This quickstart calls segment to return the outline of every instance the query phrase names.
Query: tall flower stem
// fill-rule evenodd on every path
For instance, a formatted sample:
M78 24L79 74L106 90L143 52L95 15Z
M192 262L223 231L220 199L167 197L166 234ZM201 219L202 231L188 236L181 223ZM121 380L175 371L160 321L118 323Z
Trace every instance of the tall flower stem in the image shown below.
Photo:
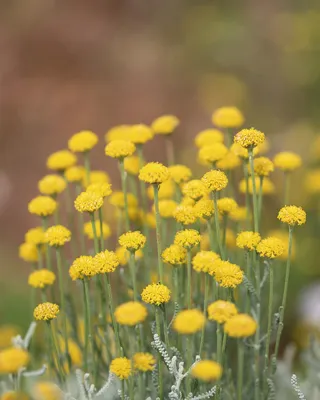
M136 279L136 268L135 253L134 251L130 251L129 259L130 269L132 281L133 289L133 293L134 301L138 301L138 295Z
M130 223L128 209L128 205L127 186L127 174L124 168L124 160L122 159L123 160L119 160L119 164L121 179L122 189L124 196L124 204L125 224L125 228L127 232L130 230Z
M261 298L261 291L260 284L261 280L260 275L260 260L255 252L253 254L253 262L255 266L256 293L257 294L256 311L256 317L257 327L255 335L255 344L254 348L255 356L255 367L254 371L255 375L255 400L259 400L260 392L260 324L261 304L260 306Z
M215 225L216 229L216 238L218 242L218 244L220 255L223 261L224 260L225 260L224 248L223 248L220 230L219 217L218 207L217 200L217 192L213 192L214 210Z
M251 267L250 256L250 252L246 250L245 253L246 268L245 273L249 281L251 281ZM250 293L245 288L245 310L247 314L250 311L251 307L251 302Z
M51 248L47 242L45 246L46 252L46 268L51 271L52 269L51 251ZM48 221L47 217L43 217L42 220L42 226L44 231L46 231L48 227Z
M118 325L115 319L114 313L114 309L113 300L110 282L108 274L104 274L105 281L105 285L108 298L109 302L109 306L112 323L113 328L115 336L117 354L119 357L121 353L121 351L120 339Z
M93 374L96 378L96 369L94 357L94 338L92 334L91 325L91 310L90 306L89 289L88 279L87 278L83 279L84 290L85 304L85 332L86 338L84 339L88 341L86 345L87 353L87 361L88 363L88 358L89 346L90 344L91 349L93 369Z
M92 226L94 242L94 248L95 254L99 253L99 243L97 233L95 222L95 219L93 211L92 213L89 213L90 217L91 224Z
M105 247L104 244L103 227L103 208L101 207L98 211L99 218L100 234L100 250L103 251Z
M154 200L156 219L156 236L157 242L158 264L158 270L160 282L163 283L164 281L164 271L162 258L161 256L162 252L162 248L161 227L161 219L159 211L159 188L157 184L153 184L154 194Z
M192 336L190 335L186 335L186 349L187 369L191 368L192 362L192 355L193 343ZM186 392L188 396L191 392L191 377L189 373L186 378Z
M249 155L249 162L251 174L252 186L252 196L253 204L254 224L254 232L259 232L259 214L257 196L256 183L254 171L254 165L253 158L254 160L253 153L253 149L252 147L248 149Z
M192 266L191 257L192 257L191 253L191 249L188 248L187 251L187 296L186 307L189 309L191 309L192 305L192 282L191 278Z
M174 152L174 148L173 144L172 135L167 135L165 139L166 142L166 146L167 160L169 166L174 165L175 161Z
M238 363L237 382L237 400L242 400L243 385L244 355L244 346L243 341L240 337L237 341L238 355Z
M220 363L221 363L222 347L222 335L221 326L218 322L217 324L217 328L216 332L217 338L217 362Z
M73 204L70 190L70 186L66 178L64 177L66 183L66 187L65 194L67 211L68 225L70 228L72 233L71 242L71 255L73 259L77 253L77 244L75 238L75 233L76 229L75 226L74 213L72 212L73 208Z
M284 205L288 205L289 201L290 191L290 179L291 177L290 172L284 172Z
M63 384L64 384L65 379L62 367L60 363L60 358L58 349L56 345L54 334L54 330L53 325L51 321L47 321L46 323L48 328L48 334L50 342L51 354L51 363L53 366L57 371L59 381ZM56 362L55 364L55 360L56 358Z
M159 353L158 358L158 369L159 389L159 396L160 400L164 400L163 381L163 374L162 365L161 356ZM158 334L160 341L161 339L161 326L160 311L158 307L156 305L155 308L155 312L156 326L157 336Z
M84 164L86 176L86 182L88 186L90 183L90 174L91 170L90 161L90 156L89 158L90 153L88 151L83 153L84 159Z
M78 227L80 234L80 244L81 254L85 254L86 252L86 246L84 232L84 217L83 213L78 212ZM81 187L79 183L77 183L76 186L76 191L77 197L81 192Z
M207 220L207 227L209 238L210 245L210 249L211 251L215 251L216 250L214 240L213 228L212 227L211 220Z
M209 277L208 273L205 273L204 276L205 281L204 282L204 302L203 311L204 315L206 315L207 309L208 300L209 288ZM203 348L205 333L205 324L202 329L200 343L199 355L201 356Z
M259 179L260 179L260 183L258 199L258 210L259 226L260 224L262 211L263 193L263 188L264 176L260 176Z
M274 280L274 272L272 262L270 262L269 286L269 292L268 309L268 313L267 334L266 342L265 355L265 366L264 371L266 375L268 373L269 363L269 355L270 343L272 328L272 324L273 302ZM267 389L266 384L266 378L265 376L264 383L264 393Z
M246 224L248 230L250 226L250 212L251 208L250 203L249 184L249 180L248 165L245 159L243 162L243 168L245 181L246 187L245 199L246 209Z

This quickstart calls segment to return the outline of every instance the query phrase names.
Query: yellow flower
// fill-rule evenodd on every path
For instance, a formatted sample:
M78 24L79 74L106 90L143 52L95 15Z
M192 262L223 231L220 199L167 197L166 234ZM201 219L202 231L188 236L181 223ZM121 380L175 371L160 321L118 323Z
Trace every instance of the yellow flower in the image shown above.
M217 170L212 170L208 172L204 174L205 175L201 178L202 182L206 185L207 190L215 192L216 191L220 191L224 189L227 185L228 183L228 179L225 173L221 171Z
M144 124L135 124L137 125L132 125L129 130L129 139L132 143L137 144L144 144L149 141L153 138L153 132L151 128Z
M86 192L89 192L94 193L103 198L110 196L112 192L111 185L110 183L104 182L102 183L92 183L86 188Z
M297 154L293 152L281 152L277 154L276 154L273 161L276 168L278 168L286 172L291 172L295 170L301 166L302 165L302 161L301 157Z
M37 196L29 202L28 207L28 211L32 214L34 214L42 217L46 217L51 215L56 211L57 207L57 203L55 200L48 196Z
M274 193L275 191L275 187L273 183L269 178L265 177L263 180L262 189L262 193L265 195L270 195ZM245 194L246 192L246 187L247 185L245 179L242 179L239 183L239 189L241 193ZM259 177L255 177L255 180L256 190L259 194L261 183L260 179ZM248 184L248 190L250 194L253 194L253 187L252 180L250 177Z
M228 152L228 148L222 143L216 143L214 144L205 146L201 148L200 149L198 153L198 159L200 163L206 165L210 165L214 164L225 157Z
M38 187L41 194L46 195L54 196L64 191L66 187L66 183L64 179L61 176L52 174L51 175L47 175L41 179L38 183Z
M131 127L130 125L121 125L113 127L106 133L105 138L105 139L107 143L115 140L126 140L128 141L129 139Z
M43 381L39 381L35 383L33 390L33 395L35 400L62 400L63 398L63 394L59 387L55 384L51 382Z
M246 314L237 314L231 318L226 322L224 326L224 330L230 337L239 338L247 337L251 336L255 334L257 328L257 324L255 320L250 316Z
M180 122L177 117L176 117L172 115L166 115L159 117L152 122L151 127L153 131L157 134L168 135L172 134L175 129L179 124Z
M220 256L214 252L212 251L200 251L194 256L192 261L193 269L198 272L206 272L204 273L211 271L217 263L218 260L220 260Z
M256 146L263 143L265 141L265 137L264 133L253 128L249 128L251 129L244 129L237 133L234 138L234 142L239 144L246 149L255 147Z
M84 224L84 232L87 237L92 240L94 239L94 234L92 224L91 222L88 222ZM103 222L102 226L103 238L106 239L110 237L111 235L111 230L109 225L104 222ZM95 225L96 229L97 237L101 237L100 222L99 220L95 220Z
M56 318L59 313L59 306L56 304L49 302L44 302L46 303L42 303L35 307L34 312L34 317L36 320L40 320L49 321Z
M214 214L214 205L212 200L204 198L203 198L196 202L196 204L194 206L194 212L197 217L200 218L210 219Z
M187 196L184 196L181 201L180 204L180 205L189 206L194 206L196 202L196 201Z
M179 205L175 210L173 214L173 216L178 222L183 224L185 225L189 225L195 223L197 219L197 217L192 206L187 206Z
M178 245L172 244L174 245L171 245L162 252L162 258L165 263L170 264L174 266L180 265L186 263L186 257L187 253L185 249L182 247Z
M191 169L184 165L178 164L177 164L169 167L170 176L175 183L180 184L186 182L192 177L192 173Z
M108 156L122 160L126 157L131 156L135 151L135 146L132 142L124 140L113 140L106 145L105 150L105 154Z
M69 274L73 281L74 280L88 278L90 278L98 273L96 266L96 262L94 264L93 257L89 256L81 256L77 258L73 261L73 262L69 269Z
M52 246L58 247L63 245L71 240L71 234L70 230L65 227L61 225L56 225L48 228L45 233L45 242Z
M110 365L110 372L117 376L120 380L128 379L132 372L131 363L131 362L128 358L124 357L118 357L120 358L113 359Z
M192 334L201 331L206 322L205 317L201 311L197 309L190 309L188 310L184 310L179 312L174 320L173 325L173 329L180 334Z
M116 248L115 252L119 260L121 266L125 266L128 263L130 254L128 250L125 248L121 246ZM143 256L143 254L141 250L137 250L139 251L135 252L135 260L138 260L142 258Z
M44 243L45 243L45 235L44 231L42 227L37 227L35 228L31 228L30 231L29 229L25 235L25 241L34 245L38 246Z
M216 109L212 116L212 120L213 124L219 127L224 128L235 128L241 126L244 122L244 118L241 112L238 108L234 107L223 107Z
M10 391L6 391L0 398L2 400L29 400L29 398L26 394L22 392ZM43 400L42 398L41 400Z
M109 200L110 204L114 206L119 208L124 209L124 196L123 192L113 192ZM131 193L127 193L127 197L128 207L131 208L131 207L134 208L138 206L138 202L136 197Z
M137 353L133 355L133 358L134 368L140 371L145 372L154 370L156 362L156 361L152 354L148 353Z
M144 322L147 317L147 310L145 306L139 302L135 301L130 301L120 305L116 307L114 315L117 322L121 325L134 326L143 322Z
M236 209L232 210L229 216L231 220L238 222L245 221L247 217L247 209L246 207L242 207L238 206Z
M263 257L272 259L281 256L284 252L285 248L282 241L279 239L275 237L268 237L268 238L261 240L257 247L257 252L259 253L260 257Z
M165 303L169 302L170 298L170 291L167 286L164 285L159 283L153 283L144 288L141 294L141 297L144 302L149 304L153 304L158 306Z
M147 212L149 213L145 214L145 220L149 228L154 229L156 228L156 218L154 212ZM160 205L159 203L159 207L160 209ZM163 215L160 216L164 217Z
M75 183L80 182L84 179L85 175L85 168L82 166L73 166L65 170L65 176L68 182L72 182Z
M174 213L178 205L174 200L166 199L159 201L159 212L162 218L173 218ZM153 208L154 210L154 205Z
M270 173L274 171L274 165L272 161L269 158L265 157L259 157L254 159L254 171L256 175L261 176L269 176Z
M135 231L131 232L132 231L125 233L119 237L119 244L128 250L134 252L144 247L146 242L146 237L139 231Z
M282 208L281 208L278 214L278 219L282 222L292 226L305 224L306 222L306 213L301 207L293 206L286 206Z
M201 180L191 180L183 185L182 189L182 193L186 196L196 201L205 196L208 194L208 190L204 184Z
M226 231L226 245L228 248L232 248L236 247L236 239L235 234L233 230L229 228L227 228Z
M132 155L134 156L127 157L125 158L124 163L124 168L127 173L131 175L136 176L139 174L140 166L140 162L139 157Z
M231 151L227 151L229 152L221 159L216 163L217 168L218 168L225 171L232 170L240 166L241 165L241 161L238 155Z
M224 136L222 132L216 129L207 129L198 133L195 138L195 145L199 148L206 147L204 146L209 146L216 143L223 143L224 139Z
M220 261L218 262L217 263L217 267L215 271L215 278L221 287L232 288L234 288L241 284L243 280L243 272L239 266L235 264L233 264L228 261Z
M195 364L192 368L191 371L191 375L195 378L205 382L210 382L218 380L221 378L223 371L222 366L218 363L214 361L208 360L201 360Z
M87 178L87 174L85 172L82 183L84 188L88 187L90 184L103 183L108 183L110 182L110 178L108 174L104 171L98 170L94 170L90 172L89 177L90 178Z
M71 361L72 365L80 367L83 361L82 352L76 342L71 339L68 339L68 348ZM61 336L59 339L59 346L61 350L62 353L65 353L66 349L65 346L65 342L64 340Z
M181 246L185 248L189 249L199 244L201 239L201 237L198 231L193 229L184 229L186 230L178 231L176 234L174 240L174 244Z
M0 349L11 346L12 344L12 338L20 334L20 332L18 328L16 326L7 324L5 325L1 325L0 328Z
M236 240L236 244L238 248L244 249L248 251L254 251L257 246L261 240L261 237L259 233L251 231L244 231L239 233Z
M170 178L159 185L159 192L158 197L159 195L159 200L171 199L175 193L176 188L175 187L174 183ZM147 193L150 200L154 200L154 188L150 185L147 190Z
M59 171L63 171L75 165L77 160L76 156L74 154L67 150L62 150L54 153L49 156L47 160L47 168L52 170Z
M248 149L247 149L243 147L238 143L233 143L231 146L230 151L243 160L248 160L249 156L249 154ZM255 156L261 152L261 148L263 144L263 143L253 148L253 155Z
M208 319L219 323L222 324L229 320L232 317L237 314L238 314L238 310L234 304L228 301L221 300L217 300L209 305L207 310L208 312Z
M273 230L269 232L269 236L272 236L277 238L281 240L284 246L284 250L283 254L278 257L282 260L287 260L288 256L289 246L289 239L288 232L283 230L278 229L280 230ZM296 252L296 243L293 237L292 240L292 251L291 249L292 255L291 253L292 260L295 256Z
M236 201L233 198L225 197L223 198L218 199L217 203L218 207L218 210L221 215L229 215L232 211L236 209L238 205L237 205Z
M90 131L82 131L80 132L75 134L69 139L68 144L69 149L73 152L79 152L81 153L89 151L97 144L98 140L98 139L97 135Z
M36 245L35 245L31 243L24 243L19 246L19 257L22 259L27 262L37 262L38 260L38 251Z
M27 366L30 360L30 355L26 350L19 348L11 347L0 351L0 374L13 374L18 372L22 368Z
M47 269L41 269L34 271L29 275L28 282L29 285L35 288L45 288L46 286L53 285L56 279L55 274Z
M152 184L159 184L163 182L168 180L170 178L170 174L169 169L162 164L157 162L150 162L140 169L139 175L139 179L147 183Z
M82 213L85 212L93 213L99 209L103 206L103 198L95 193L93 192L83 192L79 194L74 202L74 205L77 211Z
M308 171L305 177L305 187L307 191L311 194L319 194L320 192L320 168Z
M96 273L104 274L107 273L114 272L119 265L119 260L115 252L106 250L95 255L92 261L93 265L93 268Z

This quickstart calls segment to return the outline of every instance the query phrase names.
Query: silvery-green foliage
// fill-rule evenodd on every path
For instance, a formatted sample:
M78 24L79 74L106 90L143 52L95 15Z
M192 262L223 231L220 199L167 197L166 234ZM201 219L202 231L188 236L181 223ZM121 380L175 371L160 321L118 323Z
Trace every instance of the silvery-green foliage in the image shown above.
M291 384L299 399L300 400L306 400L306 398L302 392L299 386L296 375L294 373L291 378Z

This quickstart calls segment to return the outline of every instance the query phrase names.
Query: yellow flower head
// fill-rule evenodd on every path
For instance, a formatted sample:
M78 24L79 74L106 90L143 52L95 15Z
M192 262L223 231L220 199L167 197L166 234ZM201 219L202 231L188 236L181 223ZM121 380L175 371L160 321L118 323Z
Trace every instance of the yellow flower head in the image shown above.
M149 353L137 353L133 355L133 360L134 368L137 370L144 372L152 371L155 367L156 361L153 355Z
M128 250L124 247L120 246L116 248L115 252L117 257L119 261L121 266L125 266L128 263L130 254ZM138 260L142 258L143 256L143 254L141 250L137 250L139 251L135 252L135 260Z
M228 179L225 173L221 171L217 170L212 170L208 172L204 174L205 175L201 178L202 182L206 185L207 190L215 192L216 191L220 191L224 189L227 185L228 183Z
M35 288L44 288L47 286L53 285L56 279L55 274L47 269L40 269L34 271L29 275L28 282L29 285Z
M165 115L160 117L159 117L152 122L151 127L153 131L157 134L168 135L172 134L175 129L179 124L180 122L178 118L172 115Z
M191 169L184 165L178 164L169 167L169 172L172 179L175 183L180 184L186 182L192 177L192 173Z
M69 149L73 152L78 152L83 153L89 151L97 144L98 140L98 139L97 135L90 131L82 131L80 132L75 134L69 139L68 144Z
M254 159L254 173L259 176L269 176L270 173L274 171L274 165L272 161L269 158L265 157L259 157Z
M139 179L147 183L152 184L159 184L166 181L170 178L170 174L169 169L162 164L157 162L150 162L140 169L139 175Z
M28 207L28 211L32 214L37 215L42 217L46 217L51 215L56 211L57 207L57 203L55 200L48 196L37 196L29 202Z
M107 143L115 140L124 140L129 141L129 139L131 127L130 125L127 125L123 124L125 125L120 125L113 127L106 133L105 138L105 139Z
M92 170L89 175L89 178L87 178L87 174L84 175L82 183L84 188L88 187L90 184L103 183L108 183L110 182L110 178L108 174L104 171L100 170Z
M232 317L237 314L238 314L238 310L234 304L228 301L221 300L217 300L209 305L207 310L208 312L208 319L219 323L222 324L229 320Z
M128 250L134 252L144 247L146 242L146 237L139 231L135 231L131 232L132 231L125 233L119 237L119 244Z
M225 171L233 170L241 165L241 161L240 157L233 152L232 151L228 151L228 153L221 159L216 163L217 168L218 168Z
M59 306L56 304L49 302L44 302L46 303L42 303L35 307L33 315L36 320L40 320L49 321L56 318L59 313Z
M277 154L276 155L273 161L276 168L277 168L284 171L285 172L291 172L295 170L301 166L302 165L302 161L301 157L297 154L293 152L281 152Z
M218 363L214 361L208 360L201 360L195 364L192 368L191 371L191 375L195 378L205 382L210 382L218 380L222 377L223 370L222 366Z
M68 182L72 182L75 183L80 182L84 179L85 175L85 168L82 166L73 166L65 170L65 176Z
M45 243L45 235L44 231L42 227L37 227L35 228L31 228L30 231L29 229L25 235L25 241L34 245L38 246L44 243Z
M305 187L308 193L313 194L319 194L320 192L320 168L316 169L315 169L307 171L307 173L305 179Z
M45 233L45 242L49 244L51 246L58 247L63 246L63 245L71 240L71 234L70 230L65 227L61 225L56 225L48 228Z
M177 232L174 239L174 244L181 246L187 249L190 249L200 243L201 237L198 231L193 229L186 229Z
M281 208L278 214L278 219L282 222L292 226L305 224L306 222L306 213L301 207L293 206L286 206L282 208Z
M205 317L201 311L197 309L191 309L185 310L179 312L174 320L173 325L173 329L180 334L193 334L199 331L201 331L206 322Z
M268 237L268 238L261 240L257 247L257 252L259 253L260 257L263 257L272 259L281 256L284 252L285 248L283 242L279 239L275 237Z
M159 201L159 212L162 218L173 218L174 213L178 206L178 202L177 204L174 200L167 199L165 199ZM153 205L153 209L154 211L154 207Z
M115 375L121 380L128 379L132 372L131 362L128 358L124 357L121 357L113 359L110 365L110 372L111 372Z
M239 144L246 149L255 147L261 144L265 141L265 137L264 133L253 128L249 128L251 129L244 129L237 133L234 138L234 142Z
M199 218L210 219L214 214L214 204L212 200L205 198L203 198L196 202L196 204L194 206L194 211L195 215Z
M73 262L69 269L69 274L73 281L74 280L88 278L90 278L98 273L96 265L92 256L81 256L77 258L73 261Z
M248 337L254 335L256 331L257 327L257 323L252 317L247 314L237 314L229 319L224 326L224 330L229 337L239 338Z
M261 236L258 232L248 231L243 231L238 234L236 241L236 246L242 249L244 249L248 251L254 251L261 240Z
M267 177L266 176L263 180L262 189L262 193L265 195L270 195L274 193L275 193L275 187L272 181ZM247 185L245 179L242 179L239 183L239 189L241 193L245 194L247 189ZM256 176L255 179L255 183L257 192L261 191L260 190L261 183L260 178ZM252 179L249 179L248 186L248 192L253 195L253 188Z
M93 259L93 268L96 272L97 273L103 274L107 273L114 272L119 265L119 260L115 252L106 250L95 255Z
M239 143L233 143L231 146L230 151L238 157L242 159L243 160L247 161L249 157L249 153L247 148L242 147ZM263 144L261 144L253 148L253 155L255 156L261 152L261 148Z
M19 247L19 257L25 261L28 262L37 262L38 260L38 251L36 245L27 242L22 244Z
M79 212L84 213L82 212L87 212L92 213L96 211L102 207L103 205L103 198L97 194L93 192L83 192L79 194L74 202L75 209Z
M86 188L86 192L89 192L94 193L103 198L110 196L112 192L111 185L110 183L104 182L102 183L92 183Z
M173 180L169 179L159 185L159 190L158 197L159 195L159 200L171 199L172 198L174 194L176 189ZM150 200L154 200L154 188L150 185L147 190L147 193Z
M196 201L205 196L208 194L208 190L204 184L201 180L191 180L183 185L182 189L182 193L186 196Z
M156 229L156 218L154 212L150 212L146 213L144 218L145 218L146 223L148 227L152 229ZM164 219L165 218L163 214L161 215ZM159 207L160 209L160 205L159 203Z
M126 157L131 156L135 151L135 146L132 142L125 140L113 140L106 145L105 150L105 154L108 156L122 160Z
M227 248L235 248L236 246L236 237L234 232L231 228L227 228L226 231L226 244Z
M224 139L224 136L222 132L216 129L207 129L198 133L195 138L195 143L196 147L201 148L203 147L212 145L216 143L223 143Z
M241 126L244 122L244 118L241 112L238 108L234 107L223 107L216 109L212 116L212 120L213 124L219 127L224 128L235 128Z
M64 179L60 176L59 175L49 174L51 175L47 175L41 179L38 183L38 187L41 194L53 196L58 194L64 191L66 187L66 183Z
M7 324L3 325L0 325L0 349L7 348L5 347L10 347L12 344L12 338L20 334L20 331L16 326L12 325Z
M192 261L193 269L198 272L209 272L213 271L216 265L218 260L220 260L220 256L216 253L212 251L200 251L194 256Z
M187 196L184 196L181 200L180 205L189 206L194 206L196 202L196 201Z
M47 160L47 168L52 170L61 172L75 165L77 160L76 156L74 154L67 150L62 150L54 153L49 156Z
M35 383L33 390L33 395L35 400L62 400L63 398L63 393L57 385L51 382L47 381L39 381Z
M117 322L121 325L134 326L143 322L144 322L147 317L147 310L145 306L139 302L135 301L130 301L120 305L116 307L114 315Z
M159 283L153 283L144 288L141 294L141 297L144 302L149 304L153 304L158 306L165 303L169 302L170 298L170 291L167 286L164 285Z
M186 249L178 245L174 244L166 248L162 253L162 258L165 263L170 264L174 266L180 265L186 263L186 256L187 254Z
M198 159L201 164L206 165L210 165L214 164L225 157L226 156L228 152L228 148L222 143L216 143L214 144L205 146L201 148L200 149L198 153Z
M245 221L247 217L247 209L246 207L242 207L238 206L236 209L232 210L229 216L232 221L238 222Z
M2 400L29 400L29 396L24 393L25 392L10 391L6 391L0 398Z
M238 265L230 263L229 261L220 261L217 263L217 267L215 271L215 278L221 287L230 288L234 288L241 284L243 280L244 273Z
M223 198L218 199L217 203L218 207L218 210L221 215L228 215L234 210L238 207L237 203L233 198L225 197Z
M179 205L175 210L173 214L173 216L176 220L178 222L183 224L184 225L189 225L195 223L197 219L197 215L195 214L193 206L189 206Z
M89 239L93 240L94 238L94 234L92 224L91 222L88 222L84 224L84 233ZM111 235L111 230L109 225L104 222L102 224L102 228L103 238L106 239L110 237ZM99 220L95 220L95 224L96 232L98 237L101 237L101 233L100 222Z
M127 173L131 175L136 176L139 174L140 166L140 161L138 156L133 156L135 155L128 157L125 158L124 163L124 168Z
M117 191L118 192L113 192L109 200L110 204L121 209L124 209L124 196L123 192ZM129 208L134 208L138 206L138 202L136 197L131 193L127 193L127 197L128 205Z
M22 368L27 366L30 360L30 355L25 349L12 347L0 351L0 374L14 374L18 372Z
M289 248L289 236L287 231L285 230L279 229L277 230L273 230L269 232L269 236L275 237L281 240L284 246L284 252L279 257L279 259L283 260L287 260L288 256ZM292 239L292 243L291 256L292 260L295 257L296 253L296 242L293 237Z
M144 144L149 141L153 139L153 133L152 129L148 126L144 124L135 124L137 125L132 125L129 130L129 139L132 143L137 144Z

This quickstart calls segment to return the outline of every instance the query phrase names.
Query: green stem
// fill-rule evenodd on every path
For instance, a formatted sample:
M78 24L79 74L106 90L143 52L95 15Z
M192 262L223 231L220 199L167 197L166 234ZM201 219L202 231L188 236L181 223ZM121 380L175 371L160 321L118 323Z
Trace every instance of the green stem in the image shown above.
M159 353L158 358L158 370L159 390L159 396L160 400L164 400L163 381L163 376L162 365L161 356ZM156 329L158 335L160 340L161 340L161 331L160 312L159 308L156 305L155 307Z
M66 187L65 193L66 197L66 204L67 210L68 226L69 226L72 233L71 240L71 253L72 259L74 259L77 253L77 247L75 237L75 232L76 232L74 216L73 209L73 204L70 191L70 186L66 178L64 177L67 186Z
M97 233L95 222L94 212L90 213L89 212L92 227L93 231L94 242L94 246L95 254L99 253L99 243Z
M254 260L255 269L256 287L256 292L257 296L256 309L257 327L255 335L255 344L254 348L255 358L255 400L259 400L260 392L260 327L261 307L260 303L261 299L261 292L260 285L261 281L260 274L260 259L257 260L257 254L255 253L253 254Z
M192 283L191 279L192 265L191 259L192 257L191 253L191 249L187 249L187 298L186 307L189 309L191 309L192 305Z
M96 377L96 369L94 357L94 339L91 328L91 310L90 306L89 289L88 280L86 277L83 281L84 287L85 303L86 313L85 311L86 317L86 331L89 344L91 346L91 350L93 369L92 367L93 372L93 376Z
M124 160L122 159L123 160L119 160L119 164L121 179L122 189L124 196L124 204L125 224L125 228L127 232L130 230L130 223L128 209L128 205L127 186L127 174L124 168Z
M161 228L161 219L159 211L159 189L158 185L154 184L153 183L154 195L154 200L156 219L156 236L157 242L158 264L158 270L160 282L163 283L164 281L164 271L162 257L161 258L162 250Z
M264 176L260 176L259 179L260 179L260 183L258 199L258 210L259 226L260 224L262 211L263 193L263 188Z
M218 322L217 324L217 328L216 332L217 336L217 362L220 363L221 363L222 347L222 335L221 326Z
M84 356L84 370L87 371L88 371L88 355L89 341L88 336L89 338L88 329L88 318L87 313L86 298L86 294L84 280L83 281L83 291L84 311Z
M135 257L135 253L134 251L130 251L129 254L129 263L132 281L133 289L133 293L134 301L138 301L138 295L136 279L136 266Z
M120 356L121 352L121 348L120 341L118 325L115 319L114 313L114 309L113 300L110 282L109 279L108 274L104 274L105 280L105 285L108 297L109 302L109 306L112 323L115 336L116 343L117 355Z
M121 399L124 400L125 400L125 384L123 379L121 382Z
M259 232L259 214L257 198L256 183L254 171L254 165L253 158L254 160L253 153L253 148L249 148L248 150L249 154L249 161L251 174L252 186L253 211L254 217L254 230L255 232Z
M250 256L250 252L246 250L245 252L246 270L246 275L249 281L251 282L251 269ZM245 288L245 310L248 314L251 308L251 302L250 293Z
M225 253L226 249L226 236L228 220L228 215L226 214L227 215L223 215L223 230L222 237L223 235L222 240L222 246L224 250Z
M289 205L290 185L290 176L291 178L290 172L284 172L284 205Z
M53 328L53 325L51 321L47 321L47 324L49 333L51 352L52 364L57 370L58 375L60 382L64 383L64 375L63 370L60 363L60 358L57 346L56 345ZM55 357L56 359L56 364L55 361Z
M221 364L222 363L223 365L224 360L224 356L226 348L227 339L227 335L224 331L223 335L222 348Z
M209 288L209 277L208 273L205 273L204 275L205 280L204 285L204 299L203 314L206 315L207 311L208 298ZM201 356L203 348L205 333L205 324L202 329L201 336L199 354L201 358Z
M47 269L51 271L52 270L51 253L51 248L47 242L45 246L46 250L46 265ZM46 231L48 227L48 221L47 217L42 217L42 226L44 231Z
M163 315L162 313L163 318L163 322L164 334L165 342L168 352L170 348L169 336L168 333L167 319L168 321L167 312L167 308L165 304L163 306Z
M273 306L273 302L274 280L274 274L272 262L270 262L269 288L268 314L267 335L265 353L265 368L264 370L266 375L264 381L264 394L267 389L266 382L268 372L269 364L269 356L270 342L272 330L272 322Z
M174 165L175 161L174 152L174 148L173 144L172 135L167 135L165 139L166 141L166 145L167 161L169 166Z
M213 192L214 210L215 210L214 213L215 223L217 240L220 254L222 260L225 260L224 247L223 249L220 231L219 216L218 206L217 201L217 192Z
M238 339L237 341L238 353L238 364L237 383L237 400L242 400L243 384L244 355L244 347L242 339Z
M90 153L88 151L83 153L84 159L84 164L86 175L86 185L89 185L90 183L90 173L91 169L90 164L90 159L89 155Z
M103 251L105 247L104 244L103 226L103 208L101 207L98 211L99 218L100 234L100 250Z
M191 335L186 335L186 352L187 366L187 370L191 368L192 362L192 349L193 341ZM188 374L186 378L186 393L187 395L191 393L191 374Z
M250 203L249 182L249 178L248 167L246 160L244 160L243 163L243 168L246 186L245 200L246 208L246 225L248 230L250 226L250 217L251 213L250 212L251 208Z
M211 223L211 219L207 220L207 226L209 238L210 245L210 249L211 251L215 251L216 249L214 243L214 238L213 231Z
M86 252L86 248L84 232L84 217L83 213L78 212L78 227L80 234L80 242L81 254L85 254ZM77 183L76 186L76 193L78 196L81 192L81 188L80 184Z

